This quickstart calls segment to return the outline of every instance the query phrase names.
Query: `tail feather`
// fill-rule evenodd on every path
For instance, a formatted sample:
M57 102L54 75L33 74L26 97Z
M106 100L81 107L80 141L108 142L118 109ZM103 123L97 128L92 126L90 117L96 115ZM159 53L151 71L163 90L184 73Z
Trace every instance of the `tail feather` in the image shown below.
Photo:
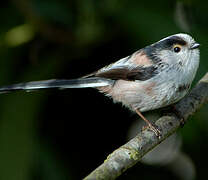
M113 81L108 79L95 77L91 77L93 78L84 78L67 80L63 79L62 80L56 79L40 81L35 81L24 83L15 84L6 86L0 87L0 93L6 93L14 91L24 90L28 91L33 90L45 89L54 88L58 88L62 89L69 88L80 88L97 87L101 87L105 86L110 85L114 82Z

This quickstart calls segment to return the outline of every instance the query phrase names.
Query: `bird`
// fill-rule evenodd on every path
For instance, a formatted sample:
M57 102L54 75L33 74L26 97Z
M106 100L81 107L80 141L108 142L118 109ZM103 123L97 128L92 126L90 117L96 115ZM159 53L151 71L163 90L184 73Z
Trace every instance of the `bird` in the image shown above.
M161 136L161 131L157 126L144 117L142 113L148 111L168 106L177 102L187 94L190 88L199 66L200 53L199 48L200 44L195 41L190 35L183 33L178 33L164 38L152 44L138 50L130 55L100 69L92 73L76 79L55 79L14 84L0 87L0 94L5 93L22 90L28 91L52 88L66 89L69 88L95 88L100 92L111 98L115 102L119 102L140 116L147 124L150 129L154 132L156 136Z

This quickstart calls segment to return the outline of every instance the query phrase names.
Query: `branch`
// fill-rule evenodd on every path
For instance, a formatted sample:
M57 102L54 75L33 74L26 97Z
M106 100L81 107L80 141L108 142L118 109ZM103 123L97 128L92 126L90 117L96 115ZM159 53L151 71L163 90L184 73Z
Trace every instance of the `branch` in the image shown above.
M88 180L114 179L119 176L129 168L136 164L142 157L157 145L159 144L176 131L180 126L180 119L173 113L167 116L163 116L156 121L156 125L161 129L162 135L160 139L157 138L155 134L150 130L148 128L144 130L131 140L110 154L104 162L86 177L83 179ZM184 121L186 121L188 117L194 113L204 104L208 102L208 72L198 83L187 96L178 102L175 106L176 111L180 116L184 118Z

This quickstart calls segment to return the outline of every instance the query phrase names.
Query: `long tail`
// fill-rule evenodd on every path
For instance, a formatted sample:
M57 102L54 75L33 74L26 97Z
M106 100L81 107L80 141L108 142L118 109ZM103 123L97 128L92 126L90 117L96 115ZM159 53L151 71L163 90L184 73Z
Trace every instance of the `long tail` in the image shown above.
M96 77L93 77L89 78L85 78L66 80L60 80L56 79L40 81L35 81L24 83L15 84L6 86L0 87L0 93L6 93L14 91L25 90L27 91L34 90L42 89L57 88L63 89L68 88L81 88L96 87L100 87L110 85L113 83L113 80L111 80L103 78Z

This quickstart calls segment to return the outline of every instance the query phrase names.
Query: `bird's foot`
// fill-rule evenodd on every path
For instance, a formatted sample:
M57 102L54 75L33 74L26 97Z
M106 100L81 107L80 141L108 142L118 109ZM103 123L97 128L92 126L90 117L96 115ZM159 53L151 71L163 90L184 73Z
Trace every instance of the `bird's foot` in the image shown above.
M159 130L159 128L154 124L149 124L149 128L154 132L156 136L160 139L162 135L161 130Z
M151 129L160 140L162 133L161 132L155 124L153 124L143 116L141 112L137 109L135 109L136 113L148 124L149 129Z
M154 124L151 123L147 125L142 128L142 130L148 129L148 128L154 132L156 136L160 139L162 135L162 133L160 129Z

